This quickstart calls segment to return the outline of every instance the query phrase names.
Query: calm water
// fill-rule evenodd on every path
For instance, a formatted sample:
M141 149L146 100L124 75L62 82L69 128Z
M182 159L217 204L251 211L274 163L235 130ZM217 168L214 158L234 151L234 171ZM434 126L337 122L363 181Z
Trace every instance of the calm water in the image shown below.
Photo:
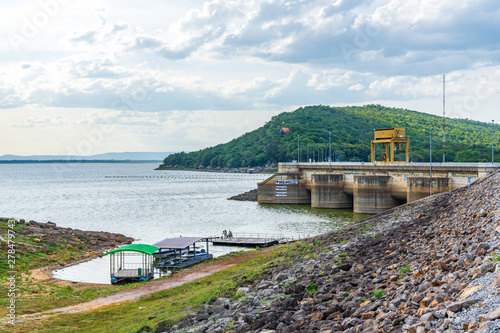
M260 205L254 202L243 202L226 200L231 196L256 188L256 183L265 179L270 175L252 174L227 174L181 171L153 171L158 164L146 163L96 164L0 164L0 216L22 218L40 222L53 221L59 226L88 230L122 233L135 238L137 242L152 244L167 237L220 235L225 228L236 233L255 233L282 234L286 236L311 235L325 232L366 217L347 210L334 210L312 209L308 206L286 205ZM75 276L63 276L59 277L77 280ZM227 248L214 254L227 253ZM107 281L109 272L105 270Z

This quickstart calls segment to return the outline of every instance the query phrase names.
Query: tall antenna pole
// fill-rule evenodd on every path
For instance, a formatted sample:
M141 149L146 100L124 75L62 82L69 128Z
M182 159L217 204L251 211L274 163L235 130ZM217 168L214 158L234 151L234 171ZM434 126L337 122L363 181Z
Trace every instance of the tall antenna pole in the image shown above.
M443 75L443 164L445 161L445 75Z
M430 144L429 148L430 156L430 179L429 183L430 189L429 187L430 193L431 196L432 194L432 159L432 126L430 126L430 138L429 140Z

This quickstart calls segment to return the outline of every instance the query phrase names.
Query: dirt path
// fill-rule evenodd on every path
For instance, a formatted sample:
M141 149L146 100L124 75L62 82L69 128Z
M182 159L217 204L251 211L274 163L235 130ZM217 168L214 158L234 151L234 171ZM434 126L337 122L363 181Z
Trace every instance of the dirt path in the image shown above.
M136 300L142 296L179 286L185 283L193 281L235 265L231 264L229 265L213 265L202 267L196 267L191 270L187 270L176 274L172 277L165 279L153 281L142 285L136 289L125 290L113 295L99 298L89 302L51 310L44 312L47 313L74 313L93 309L110 304L132 300Z
M134 289L123 290L111 296L101 297L91 301L83 303L55 309L33 314L22 315L19 319L42 319L48 316L60 314L68 314L95 309L107 305L129 301L136 300L142 296L179 286L185 283L190 282L229 268L248 258L260 255L268 252L261 252L257 253L247 253L217 261L212 263L199 265L175 274L174 276L160 280L154 280L144 284Z

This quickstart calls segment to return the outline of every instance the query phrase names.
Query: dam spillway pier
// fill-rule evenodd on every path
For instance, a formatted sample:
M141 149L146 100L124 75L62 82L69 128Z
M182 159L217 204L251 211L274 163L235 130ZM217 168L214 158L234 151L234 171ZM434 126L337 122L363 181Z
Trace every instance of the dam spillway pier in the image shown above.
M500 163L432 163L432 177L429 163L391 163L343 162L295 163L279 163L278 172L271 177L258 184L258 203L288 204L310 204L314 208L352 208L355 213L379 213L407 202L411 202L435 194L448 191L465 186L499 169Z

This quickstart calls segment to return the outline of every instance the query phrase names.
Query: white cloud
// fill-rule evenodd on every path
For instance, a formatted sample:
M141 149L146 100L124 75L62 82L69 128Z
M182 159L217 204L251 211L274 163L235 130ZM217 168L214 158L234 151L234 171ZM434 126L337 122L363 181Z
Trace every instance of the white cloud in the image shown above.
M429 0L309 0L258 0L252 1L232 0L186 1L176 3L153 0L148 8L130 2L90 0L86 2L71 2L48 15L49 19L19 45L19 51L0 50L0 116L8 128L16 128L20 136L50 128L60 128L61 137L80 128L106 123L117 128L117 134L107 147L115 149L126 133L139 133L141 144L153 145L154 135L188 150L224 141L267 121L270 114L309 104L362 104L382 101L388 105L439 110L442 74L447 73L450 114L484 120L496 115L495 96L498 92L498 74L500 70L500 7L496 0L433 1ZM23 37L24 24L43 12L43 6L24 0L5 6L0 14L0 31L7 46L13 33ZM242 120L248 127L231 125L225 119ZM68 120L63 114L77 112L81 118ZM15 118L13 111L26 110L21 118ZM21 140L11 149L25 149Z

